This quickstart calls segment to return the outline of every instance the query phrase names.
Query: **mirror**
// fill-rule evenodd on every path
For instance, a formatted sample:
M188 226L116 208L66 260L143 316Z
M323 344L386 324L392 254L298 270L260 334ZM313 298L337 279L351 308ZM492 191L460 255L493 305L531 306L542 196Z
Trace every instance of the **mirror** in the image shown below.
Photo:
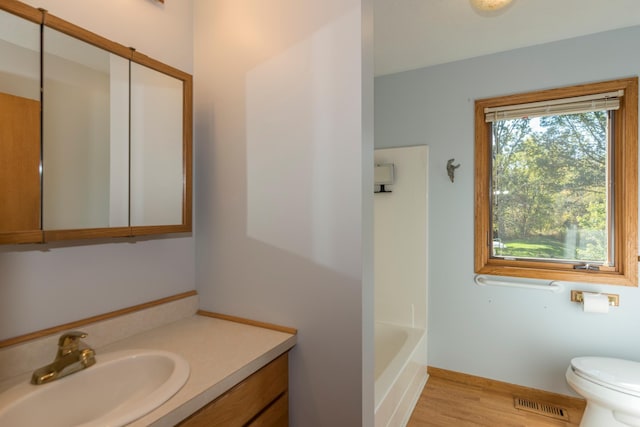
M40 221L41 207L40 146L40 28L37 24L0 10L0 201L0 243L20 243L37 242L42 240Z
M16 1L0 4L0 191L2 203L0 211L0 243L21 243L88 238L132 236L191 231L192 163L192 76L46 13Z
M131 195L130 218L132 226L182 224L183 170L182 155L183 147L182 141L183 129L183 82L175 78L139 64L131 63Z
M129 122L128 99L128 60L50 28L44 26L43 49L43 224L45 230L79 229L128 226L128 130Z

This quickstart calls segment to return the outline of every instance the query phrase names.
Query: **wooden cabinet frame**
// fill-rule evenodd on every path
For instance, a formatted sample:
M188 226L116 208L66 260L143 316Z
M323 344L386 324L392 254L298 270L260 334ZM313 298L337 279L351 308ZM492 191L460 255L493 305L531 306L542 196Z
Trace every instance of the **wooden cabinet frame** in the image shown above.
M51 241L100 238L111 237L126 237L159 234L192 232L192 171L193 83L191 75L146 56L132 48L121 45L41 10L33 8L15 0L0 0L0 9L27 20L56 30L131 61L172 77L181 81L183 85L182 151L183 155L182 162L183 175L182 186L182 223L165 225L113 227L81 229L55 230L43 230L41 212L37 212L40 218L39 229L12 232L0 233L0 243L38 243Z

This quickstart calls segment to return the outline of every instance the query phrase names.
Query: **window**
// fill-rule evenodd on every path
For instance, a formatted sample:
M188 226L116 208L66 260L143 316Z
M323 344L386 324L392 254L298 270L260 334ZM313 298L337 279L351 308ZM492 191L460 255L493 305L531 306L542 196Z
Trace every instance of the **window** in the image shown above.
M637 286L637 224L638 192L637 188L638 78L633 78L478 100L475 104L475 269L476 273L558 280L604 283Z

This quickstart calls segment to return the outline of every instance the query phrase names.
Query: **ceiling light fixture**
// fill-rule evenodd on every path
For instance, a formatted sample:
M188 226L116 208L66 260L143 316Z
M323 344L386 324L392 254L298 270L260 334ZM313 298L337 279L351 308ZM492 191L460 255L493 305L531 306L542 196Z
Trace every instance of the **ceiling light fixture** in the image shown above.
M504 8L511 4L513 0L469 0L474 8L479 11L491 12L499 10Z

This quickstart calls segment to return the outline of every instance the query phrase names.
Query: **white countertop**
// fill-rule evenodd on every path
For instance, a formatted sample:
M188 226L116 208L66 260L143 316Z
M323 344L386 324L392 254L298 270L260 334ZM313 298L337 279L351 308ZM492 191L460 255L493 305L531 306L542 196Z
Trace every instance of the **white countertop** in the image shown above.
M173 426L225 392L296 344L296 335L203 316L196 315L192 317L177 321L121 340L95 350L98 364L100 355L108 352L129 349L152 349L169 351L179 354L190 363L190 375L188 381L173 397L155 410L133 422L128 426Z
M160 407L133 422L128 426L173 426L201 408L295 345L297 335L196 314L199 305L197 295L188 295L182 298L83 325L78 328L89 334L84 343L95 350L98 364L102 355L113 351L143 349L162 350L179 354L190 364L190 375L184 386ZM18 384L29 380L34 369L51 362L57 348L59 332L0 349L0 393Z

